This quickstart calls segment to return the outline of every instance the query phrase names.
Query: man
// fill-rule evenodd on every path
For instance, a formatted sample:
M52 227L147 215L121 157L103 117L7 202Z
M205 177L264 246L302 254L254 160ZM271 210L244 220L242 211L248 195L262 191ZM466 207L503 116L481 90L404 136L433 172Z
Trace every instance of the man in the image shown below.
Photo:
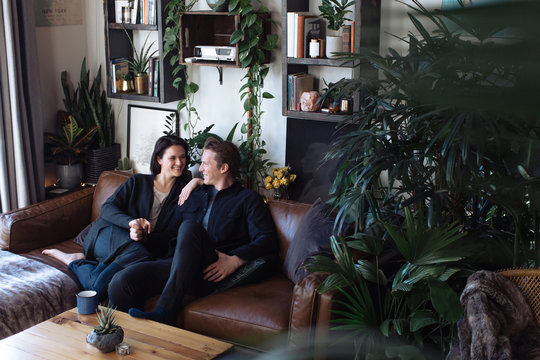
M113 305L135 317L147 318L164 323L174 324L185 294L204 296L214 291L220 283L244 264L263 256L277 256L278 247L273 221L266 205L258 194L242 187L240 182L235 180L238 174L240 158L238 150L233 143L210 138L206 141L201 159L200 171L203 176L203 185L194 191L184 205L176 209L174 224L181 223L176 236L176 241L172 241L175 253L167 258L135 264L123 270L114 277L109 287L109 298ZM145 298L161 293L156 309L151 312L140 311ZM144 236L144 232L132 233L134 239Z

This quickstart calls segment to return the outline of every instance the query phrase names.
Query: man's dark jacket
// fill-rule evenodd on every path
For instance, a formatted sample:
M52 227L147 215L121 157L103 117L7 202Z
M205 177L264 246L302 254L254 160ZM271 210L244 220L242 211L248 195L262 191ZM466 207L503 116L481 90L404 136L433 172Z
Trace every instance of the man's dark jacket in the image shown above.
M243 188L238 181L229 187L218 192L214 201L209 218L207 232L216 245L216 250L231 255L235 255L246 261L250 261L263 256L277 255L278 251L275 228L269 209L260 196L256 192ZM202 185L193 192L184 205L177 208L172 223L177 229L181 222L187 220L192 220L202 223L208 206L211 187Z

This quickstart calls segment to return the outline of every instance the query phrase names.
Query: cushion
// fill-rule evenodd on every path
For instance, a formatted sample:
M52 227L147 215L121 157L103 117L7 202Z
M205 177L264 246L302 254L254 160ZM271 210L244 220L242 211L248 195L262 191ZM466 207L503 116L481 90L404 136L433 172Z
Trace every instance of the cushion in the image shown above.
M253 283L260 281L271 273L272 268L275 261L270 257L260 257L249 262L241 266L233 273L224 280L220 282L214 293L221 292L230 288L245 284Z
M333 234L333 229L334 219L328 216L328 209L319 197L300 221L298 228L288 249L283 266L284 273L288 276L288 278L296 284L310 273L301 265L308 257L316 255L331 255L330 238Z
M92 226L95 222L96 221L92 222L83 229L73 240L73 242L74 242L82 246L83 246L84 240L86 237Z

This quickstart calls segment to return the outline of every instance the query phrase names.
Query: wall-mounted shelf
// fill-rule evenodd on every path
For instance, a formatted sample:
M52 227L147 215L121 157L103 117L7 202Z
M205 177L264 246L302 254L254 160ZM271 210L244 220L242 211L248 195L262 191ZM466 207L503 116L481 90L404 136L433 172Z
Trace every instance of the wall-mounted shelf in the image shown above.
M115 0L104 0L105 33L107 88L107 97L112 98L161 103L166 103L179 100L183 97L183 89L178 90L172 86L173 80L172 71L174 66L170 64L169 58L164 59L163 46L163 38L165 30L165 26L164 21L167 16L166 6L170 0L156 0L156 24L143 24L115 23ZM156 31L158 39L156 42L158 51L155 55L159 57L158 92L158 96L151 96L147 94L139 95L133 92L117 92L113 93L112 88L112 64L113 60L122 58L133 59L133 51L129 41L128 36L132 38L136 31Z
M309 67L314 66L350 68L352 78L358 78L359 76L376 77L378 72L368 64L351 63L340 60L324 58L296 58L287 56L287 12L310 12L310 0L282 0L282 32L281 36L282 46L282 114L290 118L333 122L345 120L348 115L340 114L332 114L320 112L312 112L292 111L288 109L288 75L300 72L309 73ZM356 0L354 7L354 52L358 53L362 49L378 50L380 33L380 0ZM358 111L359 97L358 94L353 100L353 110ZM312 8L312 15L320 16L318 9ZM316 2L312 1L313 8Z

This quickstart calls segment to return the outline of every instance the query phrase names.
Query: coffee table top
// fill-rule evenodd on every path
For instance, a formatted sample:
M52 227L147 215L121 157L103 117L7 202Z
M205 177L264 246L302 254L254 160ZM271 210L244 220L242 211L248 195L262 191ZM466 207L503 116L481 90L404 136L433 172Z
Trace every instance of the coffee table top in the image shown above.
M80 315L74 308L21 332L0 341L0 353L2 359L122 359L211 359L232 349L234 345L188 331L149 320L134 318L123 312L115 311L117 323L124 329L124 342L131 344L131 355L121 356L114 352L108 353L102 353L91 345L86 343L86 336L97 323L96 315Z

